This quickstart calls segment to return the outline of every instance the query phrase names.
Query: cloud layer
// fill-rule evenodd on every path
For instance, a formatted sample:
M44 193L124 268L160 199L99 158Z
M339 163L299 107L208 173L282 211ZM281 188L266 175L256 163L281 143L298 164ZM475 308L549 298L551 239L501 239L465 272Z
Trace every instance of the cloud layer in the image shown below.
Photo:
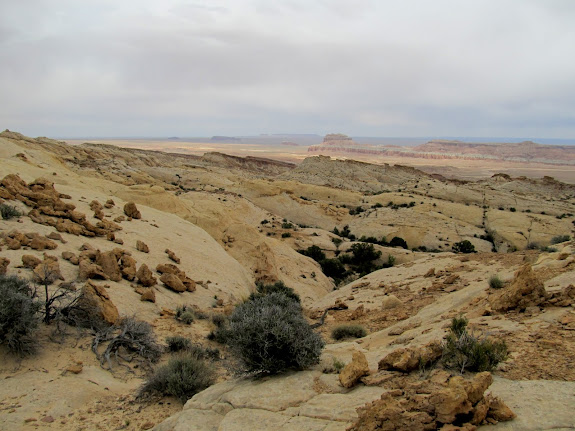
M27 0L0 4L0 118L3 126L32 135L71 136L199 136L217 134L238 135L281 132L316 133L339 131L358 136L498 136L575 138L575 26L575 2L568 0L412 0L403 2L383 0L214 0L210 1L154 0Z

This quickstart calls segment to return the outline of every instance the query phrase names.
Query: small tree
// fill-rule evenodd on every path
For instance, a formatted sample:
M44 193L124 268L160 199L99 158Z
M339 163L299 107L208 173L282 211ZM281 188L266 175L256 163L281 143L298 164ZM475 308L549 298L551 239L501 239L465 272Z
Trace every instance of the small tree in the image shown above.
M476 251L474 245L468 240L464 240L454 244L451 249L456 253L475 253Z

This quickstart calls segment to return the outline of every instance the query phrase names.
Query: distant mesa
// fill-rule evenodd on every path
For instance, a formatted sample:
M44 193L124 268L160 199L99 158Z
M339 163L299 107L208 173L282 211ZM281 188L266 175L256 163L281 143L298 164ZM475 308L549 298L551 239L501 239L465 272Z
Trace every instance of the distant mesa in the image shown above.
M299 146L299 144L295 143L296 142L286 141L282 141L281 145L288 146Z
M210 139L210 141L215 142L222 142L220 143L232 142L236 143L241 142L241 139L240 138L224 136L212 136Z
M169 137L168 140L180 140L180 138L178 137Z
M325 134L322 144L309 146L308 148L308 152L316 153L320 154L329 153L378 154L381 154L381 150L377 147L370 145L357 143L347 135L339 133Z
M336 133L332 134L328 134L324 137L323 142L323 144L355 144L355 142L348 136L344 134L339 133Z

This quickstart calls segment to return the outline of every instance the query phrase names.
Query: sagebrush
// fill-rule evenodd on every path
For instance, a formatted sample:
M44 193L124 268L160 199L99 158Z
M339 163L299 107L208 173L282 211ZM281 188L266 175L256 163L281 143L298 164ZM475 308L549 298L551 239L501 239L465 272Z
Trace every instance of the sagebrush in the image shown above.
M241 363L243 370L255 374L276 374L289 369L296 369L301 370L318 363L324 343L321 337L313 331L303 316L301 306L291 298L279 292L275 292L270 294L255 298L240 305L236 308L230 317L225 339L230 349Z
M361 338L366 336L367 332L363 326L357 325L340 325L333 329L331 335L333 339L338 340L346 338Z

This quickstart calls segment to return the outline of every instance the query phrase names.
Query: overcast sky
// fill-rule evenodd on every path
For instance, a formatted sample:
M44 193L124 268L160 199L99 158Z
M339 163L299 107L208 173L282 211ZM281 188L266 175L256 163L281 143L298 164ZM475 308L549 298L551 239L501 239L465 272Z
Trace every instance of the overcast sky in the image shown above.
M575 0L165 0L0 0L0 126L34 136L194 136L340 132L356 136L475 136L575 138Z

